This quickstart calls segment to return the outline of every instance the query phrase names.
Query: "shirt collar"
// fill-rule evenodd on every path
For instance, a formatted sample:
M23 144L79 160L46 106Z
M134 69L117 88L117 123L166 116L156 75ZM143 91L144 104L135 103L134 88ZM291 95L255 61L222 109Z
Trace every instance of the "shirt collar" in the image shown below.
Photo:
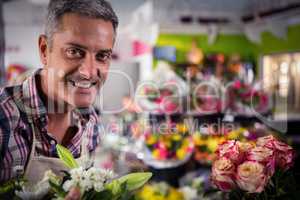
M30 76L23 82L22 89L23 96L22 101L23 105L21 105L24 112L33 119L35 118L39 118L43 117L47 115L47 111L42 100L39 95L37 88L37 82L36 84L37 79L36 77L38 76L41 70L42 69L37 69L39 70L34 71L31 76Z

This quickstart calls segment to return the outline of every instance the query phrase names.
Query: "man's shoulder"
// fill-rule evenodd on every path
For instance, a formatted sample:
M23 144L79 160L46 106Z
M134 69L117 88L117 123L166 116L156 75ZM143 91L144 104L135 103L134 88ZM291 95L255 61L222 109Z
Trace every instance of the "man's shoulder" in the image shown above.
M16 99L14 98L19 98L22 93L22 85L16 85L14 86L0 87L0 103L2 104L7 102L5 101L14 100Z
M21 100L22 96L22 86L20 85L15 85L17 86L12 86L0 88L0 128L10 129L14 129L18 122L20 117L20 113L18 105L19 100Z

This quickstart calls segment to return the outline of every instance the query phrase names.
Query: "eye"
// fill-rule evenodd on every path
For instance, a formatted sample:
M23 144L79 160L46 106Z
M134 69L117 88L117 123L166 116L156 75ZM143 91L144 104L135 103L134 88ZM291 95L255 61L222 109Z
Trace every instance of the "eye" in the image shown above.
M112 53L110 52L99 52L96 56L96 60L102 62L107 62L111 59Z
M85 56L85 52L82 50L77 48L71 47L70 49L69 47L66 51L66 56L71 59L75 59L82 58Z

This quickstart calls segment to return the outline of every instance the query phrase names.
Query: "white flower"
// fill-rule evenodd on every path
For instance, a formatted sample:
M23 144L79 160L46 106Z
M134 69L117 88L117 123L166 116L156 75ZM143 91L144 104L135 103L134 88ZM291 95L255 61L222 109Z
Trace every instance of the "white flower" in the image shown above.
M110 170L104 170L106 180L110 180L114 178L115 176L114 172Z
M85 178L85 179L80 182L79 184L80 188L84 191L88 191L88 190L92 189L93 185L93 184L92 180L88 179Z
M197 188L203 184L204 184L205 178L202 176L198 176L200 177L195 178L192 183L192 187L195 188Z
M75 168L70 171L71 177L74 181L78 183L82 180L84 173L84 171L82 167L78 167L80 168Z
M69 191L72 187L77 186L81 187L80 188L81 193L84 194L84 192L88 191L92 189L99 192L103 190L106 182L114 177L114 173L112 171L93 167L86 170L85 170L81 167L73 169L70 172L71 178L72 179L67 181L63 184L63 188L65 191Z
M64 191L69 192L67 191L71 191L69 190L77 184L72 180L68 180L64 182L63 187Z
M98 192L101 192L104 188L104 186L102 182L95 182L93 186L94 186L94 190Z
M180 190L183 194L185 200L193 200L197 199L197 190L193 188L186 186L184 188L183 186Z

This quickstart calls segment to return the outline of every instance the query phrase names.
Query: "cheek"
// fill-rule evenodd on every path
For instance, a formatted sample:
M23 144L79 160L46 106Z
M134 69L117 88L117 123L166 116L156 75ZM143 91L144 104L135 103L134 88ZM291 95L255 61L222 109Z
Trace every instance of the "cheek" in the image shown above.
M107 79L109 71L109 63L108 65L101 67L100 70L101 75L104 79L105 81Z
M78 63L73 61L71 61L65 58L62 53L55 53L51 58L49 61L49 63L48 68L51 69L55 70L58 75L59 75L59 79L62 80L65 78L66 74L68 74L72 72L78 65Z

